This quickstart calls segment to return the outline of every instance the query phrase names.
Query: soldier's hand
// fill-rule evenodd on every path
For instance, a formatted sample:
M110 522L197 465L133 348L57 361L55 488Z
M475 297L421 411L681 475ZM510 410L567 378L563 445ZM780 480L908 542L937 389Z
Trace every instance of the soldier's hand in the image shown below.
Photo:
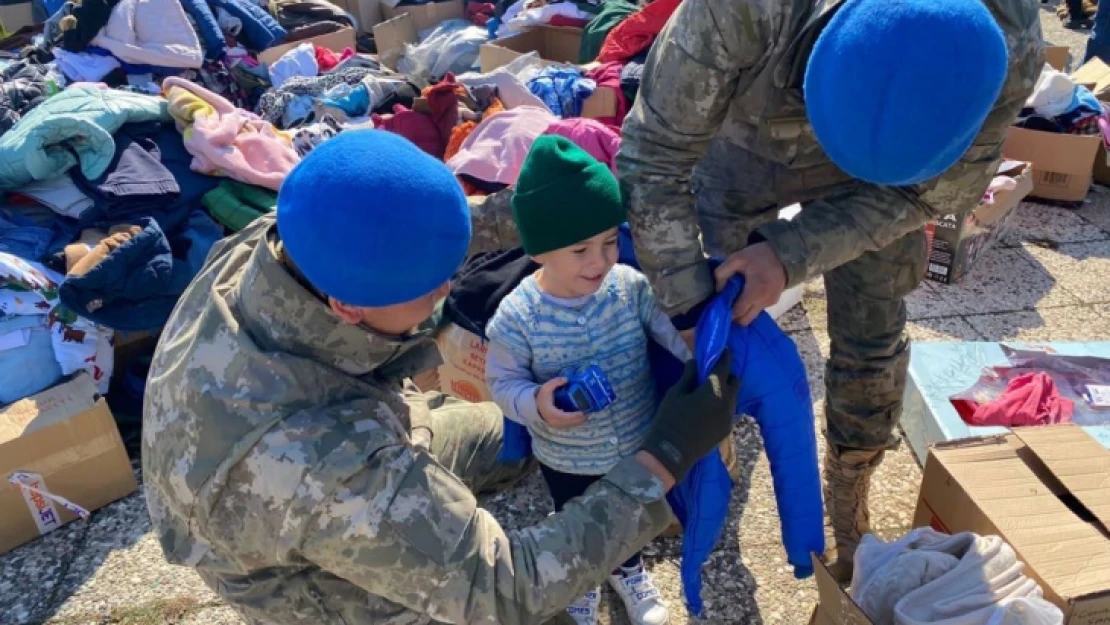
M777 303L786 287L786 273L785 268L773 248L767 242L760 242L730 255L715 271L715 275L718 291L722 288L733 275L742 274L745 279L744 289L733 305L733 320L745 326L754 321L761 311Z
M669 389L661 403L641 450L651 455L668 471L675 481L681 481L696 461L711 451L731 432L740 381L731 371L731 352L726 349L704 383L698 384L696 364L692 360L687 362L681 379Z
M560 387L567 384L567 379L559 377L551 380L541 386L536 397L538 410L543 421L550 427L557 429L566 429L583 424L586 420L586 415L581 412L565 412L556 407L554 403L554 392Z

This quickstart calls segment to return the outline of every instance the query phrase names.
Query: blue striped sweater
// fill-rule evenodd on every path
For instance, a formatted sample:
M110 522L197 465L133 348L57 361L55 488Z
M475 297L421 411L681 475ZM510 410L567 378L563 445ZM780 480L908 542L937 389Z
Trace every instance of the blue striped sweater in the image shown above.
M622 458L636 452L642 443L656 408L656 390L648 362L647 339L649 335L683 361L691 355L664 313L658 307L645 276L632 269L619 264L612 269L595 295L567 301L542 292L533 276L527 278L504 299L485 330L490 341L486 375L493 397L508 417L527 426L533 438L533 451L540 462L561 472L584 475L603 475ZM605 371L618 398L608 409L590 414L586 424L560 431L546 426L535 407L535 393L543 382L595 363Z

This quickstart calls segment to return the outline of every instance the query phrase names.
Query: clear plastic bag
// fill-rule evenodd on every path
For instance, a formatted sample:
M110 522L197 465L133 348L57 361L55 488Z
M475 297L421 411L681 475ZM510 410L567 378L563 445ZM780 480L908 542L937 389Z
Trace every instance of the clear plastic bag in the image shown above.
M407 45L403 53L397 62L397 70L421 86L424 86L442 78L446 73L460 74L470 71L478 59L479 47L489 39L486 29L476 26L464 19L453 19L443 22L426 34L422 32L420 43Z
M1104 393L1110 393L1110 359L1085 356L1067 356L1036 350L1022 350L1003 345L1002 349L1007 358L1008 363L984 369L979 379L970 388L950 398L962 417L967 421L966 411L973 411L975 406L991 402L1001 396L1009 382L1020 375L1036 372L1044 372L1051 377L1056 386L1060 396L1075 403L1072 422L1081 425L1105 425L1110 423L1110 402L1100 401Z

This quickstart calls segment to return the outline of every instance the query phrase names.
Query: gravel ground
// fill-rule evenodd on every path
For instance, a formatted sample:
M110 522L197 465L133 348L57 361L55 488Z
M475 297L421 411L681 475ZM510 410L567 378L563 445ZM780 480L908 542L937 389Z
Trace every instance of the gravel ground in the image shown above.
M1089 340L1110 338L1110 294L1098 285L1110 284L1110 190L1096 189L1081 210L1071 210L1031 203L1021 205L1012 239L988 252L964 284L956 287L925 284L910 298L910 332L918 341L957 340ZM158 624L231 625L241 622L189 570L166 565L151 532L141 492L95 513L88 524L71 524L41 539L0 556L0 625ZM727 531L705 570L706 623L805 624L817 597L811 581L795 582L784 560L770 476L754 425L740 424L734 437L747 481L735 490ZM881 536L896 536L910 528L921 472L906 448L891 454L875 476L872 508L874 527ZM823 286L819 280L808 283L803 303L779 320L796 341L807 365L819 424L823 416L823 359L828 353ZM535 475L513 490L484 500L484 505L507 527L523 527L549 512L541 481ZM646 549L646 560L672 609L672 625L694 622L682 609L676 539L660 539ZM1045 39L1051 43L1071 46L1073 59L1080 58L1088 32L1062 29L1051 4L1042 5ZM626 624L623 608L606 592L602 623Z

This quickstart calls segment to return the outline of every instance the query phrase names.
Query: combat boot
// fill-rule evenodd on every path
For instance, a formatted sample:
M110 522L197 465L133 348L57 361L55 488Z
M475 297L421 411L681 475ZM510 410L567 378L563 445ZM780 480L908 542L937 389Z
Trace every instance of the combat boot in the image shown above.
M836 560L830 567L830 571L841 584L850 584L853 571L853 558L862 536L870 532L868 498L871 479L875 469L883 461L884 451L848 450L837 455L830 446L825 456L824 475L824 496L826 509L833 532Z

